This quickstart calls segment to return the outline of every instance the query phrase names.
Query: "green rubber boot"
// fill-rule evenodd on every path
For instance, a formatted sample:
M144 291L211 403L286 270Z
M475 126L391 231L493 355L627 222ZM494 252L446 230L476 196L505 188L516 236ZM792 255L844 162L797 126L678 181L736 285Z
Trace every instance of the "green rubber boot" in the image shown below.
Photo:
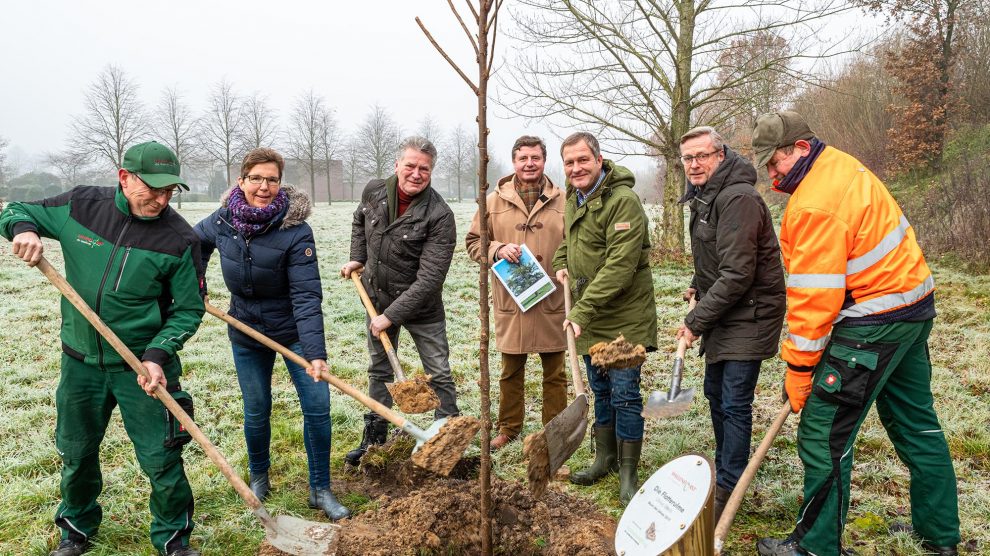
M622 505L626 506L635 494L638 488L638 475L637 471L641 454L642 440L636 441L623 441L619 440L619 456L620 501Z
M617 472L619 468L617 458L617 441L614 427L602 427L594 426L593 431L596 449L594 461L590 467L572 474L569 479L571 483L583 486L591 486L605 477L611 472Z

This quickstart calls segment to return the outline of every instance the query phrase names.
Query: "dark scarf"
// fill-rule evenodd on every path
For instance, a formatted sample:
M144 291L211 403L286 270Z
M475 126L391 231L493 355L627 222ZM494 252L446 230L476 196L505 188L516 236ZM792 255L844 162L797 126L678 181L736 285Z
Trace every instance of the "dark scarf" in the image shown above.
M773 189L781 193L791 194L795 191L800 183L810 170L814 162L825 148L825 143L816 138L812 138L810 143L811 149L809 154L800 158L782 180L775 180L773 184Z
M288 204L288 197L285 189L280 189L270 204L264 207L253 207L248 204L243 191L238 187L233 187L228 200L228 206L232 219L233 226L246 238L251 237L267 226L284 211Z

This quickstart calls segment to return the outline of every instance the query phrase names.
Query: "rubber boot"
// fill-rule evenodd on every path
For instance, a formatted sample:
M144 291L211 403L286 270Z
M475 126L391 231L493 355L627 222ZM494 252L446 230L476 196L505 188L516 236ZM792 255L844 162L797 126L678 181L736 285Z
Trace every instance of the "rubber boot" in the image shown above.
M309 507L323 510L326 515L333 521L350 517L351 513L349 509L338 501L330 489L317 489L310 491L309 500Z
M714 522L717 524L732 493L732 490L726 489L719 486L716 486L714 497L714 503L713 507L714 513Z
M362 436L362 440L359 446L353 450L349 451L344 457L345 463L355 467L359 466L361 459L370 445L379 445L385 443L387 436L388 426L388 422L383 419L375 413L369 413L364 416L365 425Z
M638 488L638 465L640 460L642 444L642 440L633 441L618 440L619 454L620 501L623 506L627 505L636 493Z
M572 474L569 479L571 483L583 486L591 486L605 477L611 472L617 472L619 468L617 458L617 443L614 427L602 427L594 426L593 431L595 446L595 458L590 467Z
M268 495L270 490L269 473L267 471L260 473L250 473L250 489L260 501L264 502Z

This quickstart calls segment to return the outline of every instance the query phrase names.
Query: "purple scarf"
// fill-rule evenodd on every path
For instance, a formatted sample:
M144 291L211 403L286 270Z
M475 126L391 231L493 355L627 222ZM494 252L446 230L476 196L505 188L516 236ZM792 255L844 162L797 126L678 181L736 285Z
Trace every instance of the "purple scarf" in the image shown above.
M231 215L233 226L246 238L251 237L269 225L275 218L281 214L288 204L288 199L285 189L280 189L270 204L264 207L253 207L248 204L243 191L238 187L233 187L230 194L227 205Z

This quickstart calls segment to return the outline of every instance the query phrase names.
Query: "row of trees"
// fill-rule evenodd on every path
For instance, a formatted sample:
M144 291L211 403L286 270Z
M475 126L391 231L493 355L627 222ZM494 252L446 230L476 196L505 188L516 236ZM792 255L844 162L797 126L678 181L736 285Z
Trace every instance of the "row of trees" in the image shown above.
M205 177L210 198L215 198L236 179L236 171L245 152L258 147L273 147L304 168L310 192L316 199L317 177L324 177L329 188L332 162L340 161L346 195L355 199L366 180L392 174L395 152L405 132L386 108L376 103L357 127L349 132L342 130L328 101L312 89L299 94L283 118L262 92L240 93L230 81L222 80L212 87L204 109L197 113L178 89L172 86L161 92L158 102L150 106L143 101L138 84L119 67L107 66L87 89L82 112L72 119L66 148L47 154L42 164L50 173L34 172L22 180L45 180L54 175L63 186L78 184L95 171L103 174L120 167L127 147L150 138L166 144L177 154L187 180L191 174ZM461 124L445 132L430 115L425 115L414 132L435 142L441 152L434 181L446 181L448 195L460 199L476 184L477 136ZM7 183L4 160L0 157L0 186ZM0 138L0 156L5 152L6 140ZM493 174L507 170L495 164Z
M899 7L892 4L875 4L877 8L906 21L896 33L852 58L849 63L838 68L825 79L826 87L804 90L793 103L808 115L816 129L838 147L854 154L881 176L891 178L911 174L938 172L953 154L952 137L965 138L990 123L990 90L985 86L990 80L990 3L986 0L942 0L933 4Z
M501 75L501 103L517 115L598 132L611 152L655 155L663 177L662 216L658 237L661 251L677 254L684 250L683 210L676 203L684 189L683 169L678 158L679 137L694 125L713 125L746 153L757 115L794 105L811 117L819 134L857 154L874 169L901 172L920 167L938 169L950 134L957 126L986 121L990 113L986 84L990 74L990 26L986 0L816 0L802 2L767 0L519 0L513 13L513 37L525 45ZM864 51L877 37L850 37L836 32L839 15L856 16L865 12L888 19L886 28L896 31L879 45Z

